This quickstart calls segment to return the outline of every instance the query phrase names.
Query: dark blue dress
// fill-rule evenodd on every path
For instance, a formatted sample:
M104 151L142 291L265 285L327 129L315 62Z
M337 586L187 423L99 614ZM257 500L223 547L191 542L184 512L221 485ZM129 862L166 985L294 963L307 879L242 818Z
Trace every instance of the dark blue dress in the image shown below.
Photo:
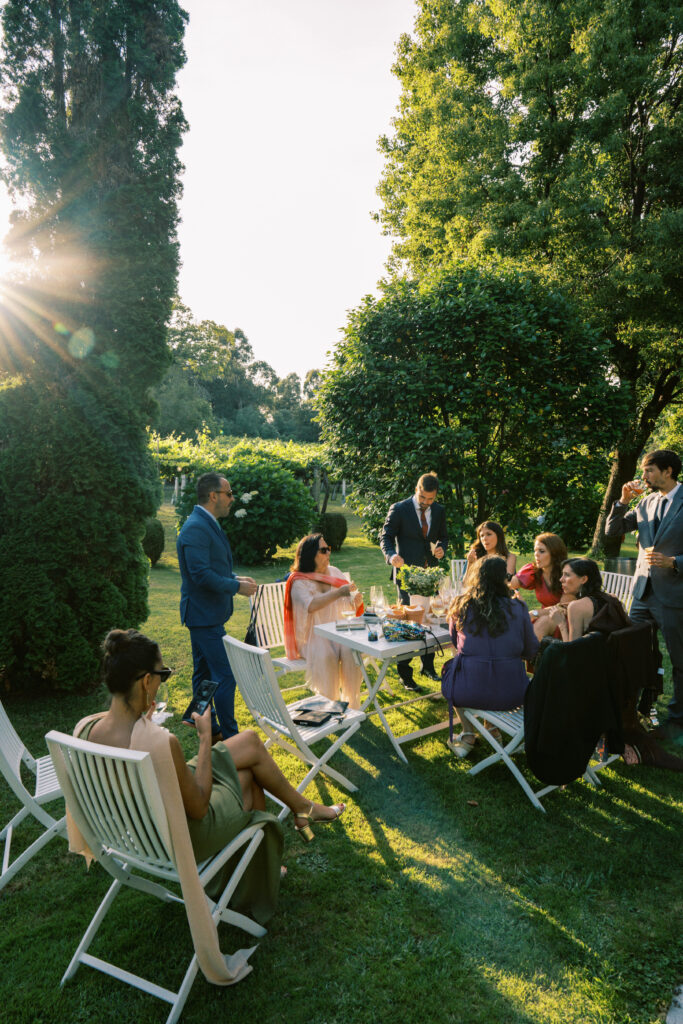
M450 633L456 652L453 659L445 664L442 673L442 692L455 706L494 710L509 710L519 707L523 701L528 682L524 659L532 659L538 651L539 642L534 633L527 607L521 600L505 600L509 627L499 636L491 638L485 627L477 634L471 632L471 611L467 612L461 632L451 622Z

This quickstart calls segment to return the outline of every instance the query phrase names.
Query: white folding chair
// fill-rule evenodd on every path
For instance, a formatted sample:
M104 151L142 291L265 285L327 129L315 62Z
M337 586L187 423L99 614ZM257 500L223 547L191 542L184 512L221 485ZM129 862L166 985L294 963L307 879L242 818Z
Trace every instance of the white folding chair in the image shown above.
M605 592L618 598L622 603L627 613L629 612L633 601L633 593L634 577L623 573L601 572L603 587Z
M155 896L163 901L184 904L183 897L145 876L150 875L166 882L180 882L172 851L170 829L150 753L92 743L52 730L46 738L64 794L67 807L91 851L113 881L85 933L62 979L61 985L74 975L81 964L85 964L171 1004L166 1024L178 1021L198 969L197 956L193 955L178 991L173 991L91 955L87 951L116 896L124 886ZM262 937L267 931L251 919L227 908L237 886L263 837L263 824L247 827L218 854L196 866L200 881L204 888L230 858L244 850L218 902L206 897L215 924L223 920L255 936Z
M232 670L241 694L256 723L267 736L266 747L276 744L312 766L296 789L302 794L320 770L352 793L358 788L346 777L328 764L331 757L350 740L367 716L361 711L348 708L343 717L334 717L322 725L311 727L296 726L290 715L312 698L305 698L287 705L283 699L268 651L248 645L226 635L223 639ZM320 757L310 748L317 741L337 733L337 737ZM286 806L280 814L281 820L288 812Z
M489 767L500 762L504 763L533 805L541 811L546 812L540 800L550 792L559 787L555 785L546 785L535 791L512 758L512 754L524 752L524 710L520 708L512 711L486 711L475 709L464 709L465 717L479 734L493 747L494 752L471 768L468 774L475 775ZM588 765L582 778L591 785L597 786L601 784L596 772L618 758L614 755L607 761L603 762L598 766ZM485 722L491 727L496 728L503 734L511 738L508 742L500 742L491 733Z
M275 648L284 647L284 606L285 582L259 584L259 590L255 596L250 599L250 607L259 598L255 629L259 646L271 650ZM306 665L305 659L289 659L285 656L271 658L278 674L305 670Z
M22 807L0 832L0 841L4 842L0 882L0 891L21 868L26 863L45 845L57 835L65 835L65 816L56 819L45 810L43 805L62 797L62 792L49 754L34 760L14 729L1 703L0 706L0 770ZM30 814L46 829L10 864L11 844L15 828ZM34 792L29 791L22 779L21 772L22 762L34 777Z

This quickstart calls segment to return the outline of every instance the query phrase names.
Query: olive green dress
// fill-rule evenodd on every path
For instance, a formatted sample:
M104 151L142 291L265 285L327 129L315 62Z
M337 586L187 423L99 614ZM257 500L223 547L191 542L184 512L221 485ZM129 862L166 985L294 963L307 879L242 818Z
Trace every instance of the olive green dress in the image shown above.
M247 811L243 810L243 796L235 764L227 748L220 742L212 746L212 789L209 808L205 816L200 820L188 818L188 828L196 860L201 861L219 852L244 828L265 822L264 837L236 890L230 904L237 911L249 914L262 925L272 917L276 907L279 889L283 847L283 833L280 821L269 812L257 810ZM207 887L207 893L213 898L220 894L244 849L244 846ZM196 757L187 763L192 770L196 764Z
M264 836L236 889L230 903L231 909L250 915L261 924L265 924L274 914L278 897L283 846L283 833L281 824L275 816L265 811L244 811L241 787L234 762L223 742L212 746L212 789L208 811L202 819L186 819L196 861L200 862L218 853L246 827L265 822ZM244 850L243 845L206 887L207 894L215 900L219 897ZM80 734L86 740L93 723L89 723ZM197 762L195 757L187 763L193 771Z

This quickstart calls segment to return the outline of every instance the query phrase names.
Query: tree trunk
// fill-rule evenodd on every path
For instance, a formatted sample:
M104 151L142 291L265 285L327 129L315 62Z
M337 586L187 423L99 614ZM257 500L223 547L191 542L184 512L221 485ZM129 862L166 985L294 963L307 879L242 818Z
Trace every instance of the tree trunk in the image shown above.
M330 485L327 473L323 470L322 477L322 485L324 492L324 497L320 511L321 515L325 515L330 497Z
M591 557L597 557L602 553L609 557L618 557L622 541L621 537L605 538L605 522L615 500L619 498L623 484L634 478L641 449L641 444L625 443L617 451L611 466L610 476L596 524L590 553Z
M320 490L320 483L321 475L319 466L314 466L313 473L313 480L312 491L314 500L318 509L319 509Z

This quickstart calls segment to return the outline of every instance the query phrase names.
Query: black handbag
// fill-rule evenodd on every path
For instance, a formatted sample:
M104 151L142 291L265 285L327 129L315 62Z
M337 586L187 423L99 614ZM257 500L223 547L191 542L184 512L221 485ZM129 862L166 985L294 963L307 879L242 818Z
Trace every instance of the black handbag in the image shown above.
M256 626L263 589L260 585L257 590L252 604L250 618L244 640L244 643L253 646L260 646L256 630Z

